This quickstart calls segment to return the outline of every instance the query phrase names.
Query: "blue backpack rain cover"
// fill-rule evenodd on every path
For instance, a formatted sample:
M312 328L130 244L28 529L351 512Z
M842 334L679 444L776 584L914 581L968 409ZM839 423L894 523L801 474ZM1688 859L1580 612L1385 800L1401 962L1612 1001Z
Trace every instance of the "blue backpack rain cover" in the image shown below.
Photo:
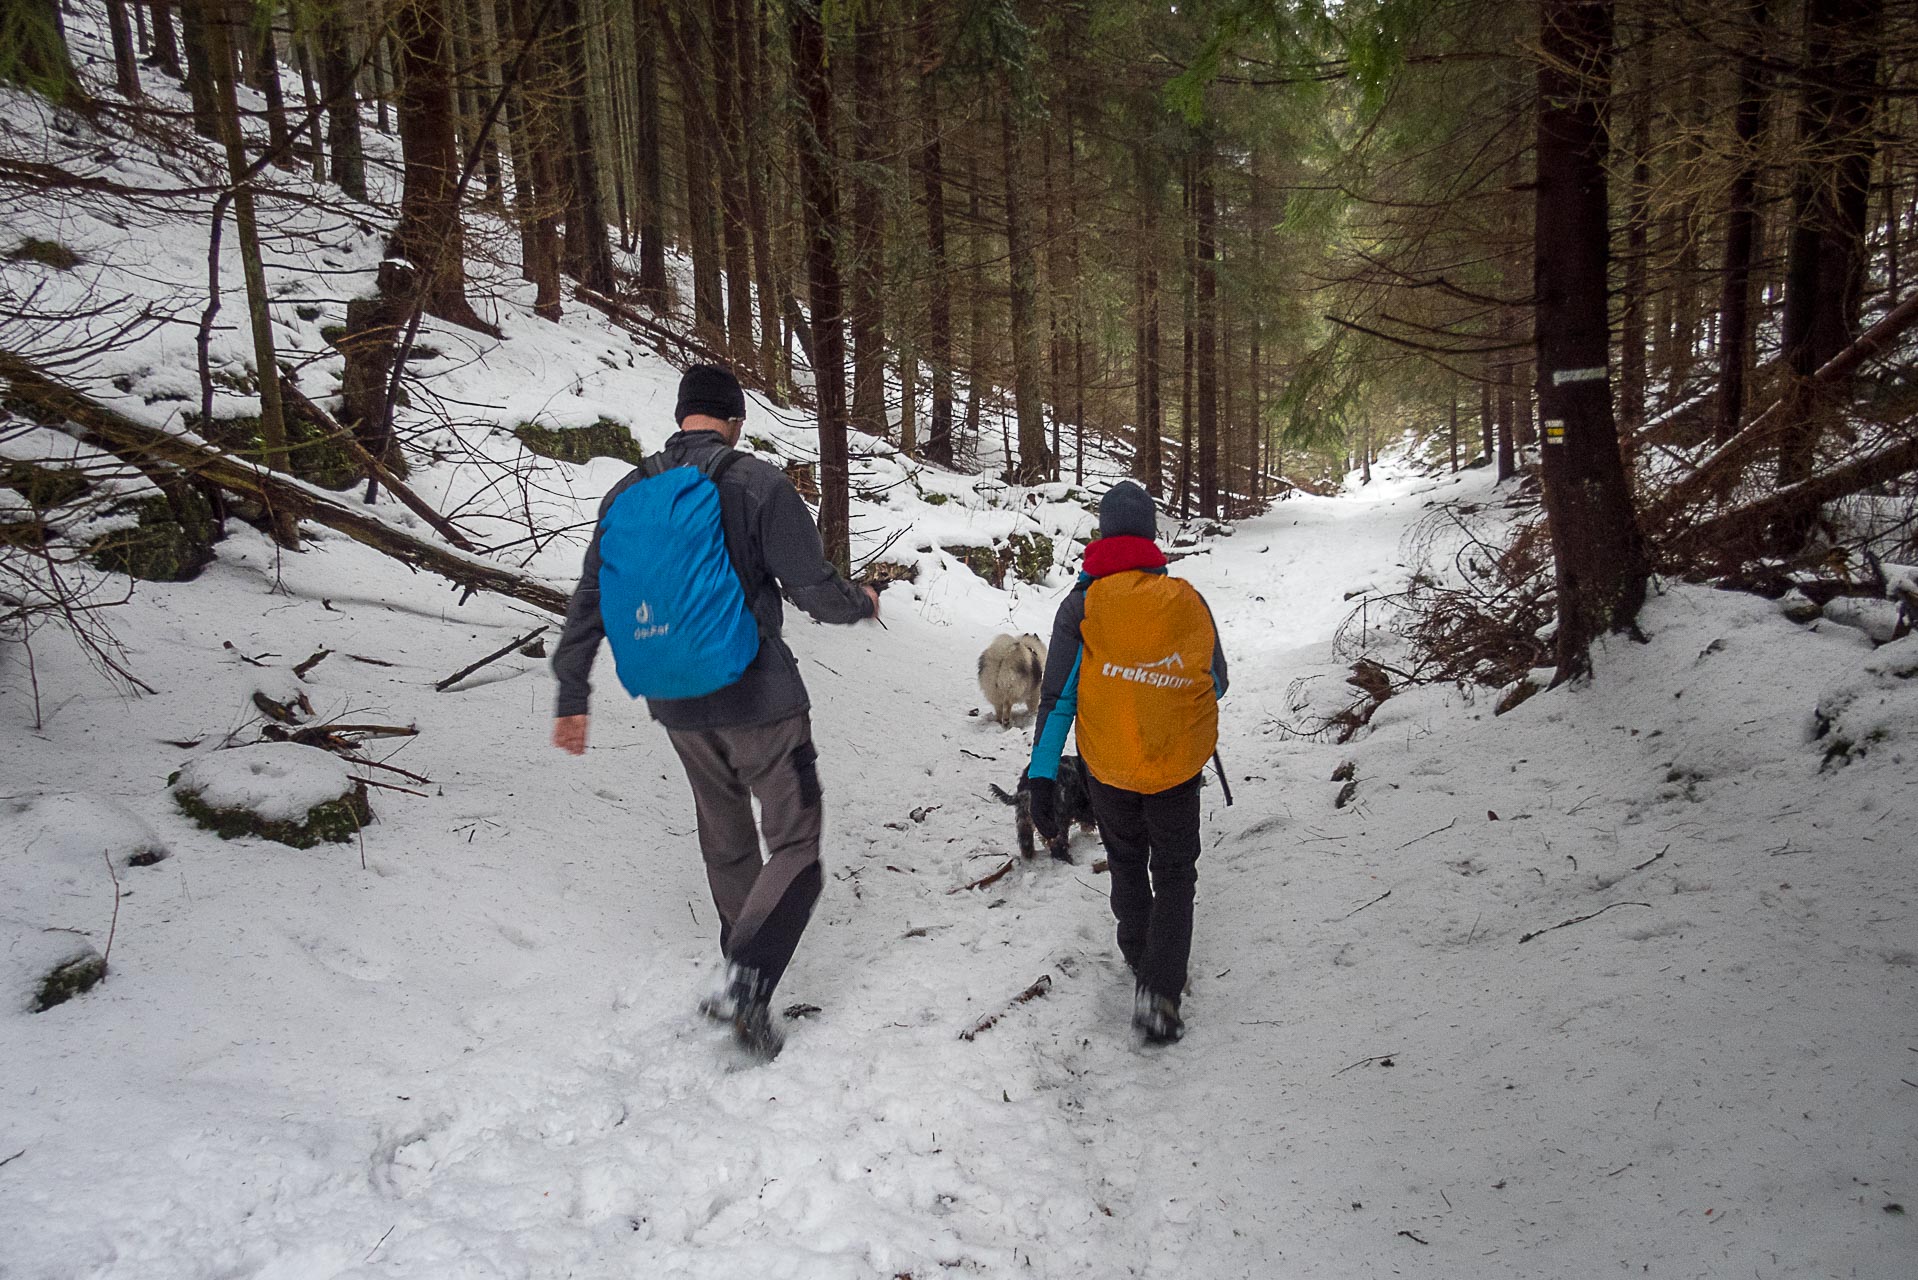
M613 503L600 526L600 610L621 683L633 697L681 699L706 695L738 681L756 657L761 642L758 627L726 548L717 481L741 454L729 449L712 453L703 464L668 467L658 454L641 462L643 478L628 486Z

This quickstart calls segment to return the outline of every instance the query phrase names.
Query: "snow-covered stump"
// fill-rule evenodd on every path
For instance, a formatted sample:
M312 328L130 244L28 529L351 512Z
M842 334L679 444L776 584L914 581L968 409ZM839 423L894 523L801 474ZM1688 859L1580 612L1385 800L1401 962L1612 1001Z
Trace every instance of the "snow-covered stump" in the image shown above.
M322 842L350 842L372 818L364 783L352 776L342 759L318 748L291 743L269 743L210 753L195 760L168 779L177 806L199 825L226 839L253 835L304 850Z
M58 792L0 801L0 992L0 1000L17 1011L45 1012L89 990L107 974L106 955L121 878L125 870L151 866L171 856L163 843L139 816L114 800Z

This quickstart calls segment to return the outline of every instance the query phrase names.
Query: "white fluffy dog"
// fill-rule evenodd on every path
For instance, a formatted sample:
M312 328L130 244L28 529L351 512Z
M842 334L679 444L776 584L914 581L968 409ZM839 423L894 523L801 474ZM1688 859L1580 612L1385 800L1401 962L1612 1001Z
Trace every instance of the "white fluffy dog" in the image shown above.
M1037 635L1029 634L1018 636L1002 634L995 637L980 656L978 664L978 678L981 689L993 707L996 718L1003 727L1011 727L1014 703L1023 703L1028 711L1036 711L1039 703L1046 659L1046 647Z

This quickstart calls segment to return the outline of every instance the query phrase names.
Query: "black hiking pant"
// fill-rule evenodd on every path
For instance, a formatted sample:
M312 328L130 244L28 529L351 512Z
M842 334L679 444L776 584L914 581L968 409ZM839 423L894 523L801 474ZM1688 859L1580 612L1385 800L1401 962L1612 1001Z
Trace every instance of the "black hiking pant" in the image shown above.
M1145 794L1112 787L1088 775L1088 783L1108 862L1111 907L1116 920L1118 947L1143 989L1179 1004L1186 981L1190 950L1197 860L1200 853L1200 794L1202 774L1159 793Z
M701 730L669 729L669 738L681 758L694 794L699 840L720 925L719 942L727 961L754 972L754 999L768 999L789 965L824 883L819 857L822 823L821 792L807 713L768 724ZM760 800L760 822L755 825L752 800ZM761 826L767 851L762 859Z

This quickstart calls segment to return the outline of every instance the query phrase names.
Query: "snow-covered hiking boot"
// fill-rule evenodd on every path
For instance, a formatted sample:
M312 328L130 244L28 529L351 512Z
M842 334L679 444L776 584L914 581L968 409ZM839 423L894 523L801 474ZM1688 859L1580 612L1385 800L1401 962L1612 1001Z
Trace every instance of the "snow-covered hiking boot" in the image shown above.
M768 1002L760 1001L742 1005L732 1019L733 1033L736 1044L745 1052L763 1061L769 1061L776 1057L783 1048L785 1036L775 1019Z
M1162 1045L1175 1043L1182 1038L1184 1025L1176 1002L1173 998L1155 994L1141 988L1136 992L1132 1026L1141 1033L1147 1044Z

